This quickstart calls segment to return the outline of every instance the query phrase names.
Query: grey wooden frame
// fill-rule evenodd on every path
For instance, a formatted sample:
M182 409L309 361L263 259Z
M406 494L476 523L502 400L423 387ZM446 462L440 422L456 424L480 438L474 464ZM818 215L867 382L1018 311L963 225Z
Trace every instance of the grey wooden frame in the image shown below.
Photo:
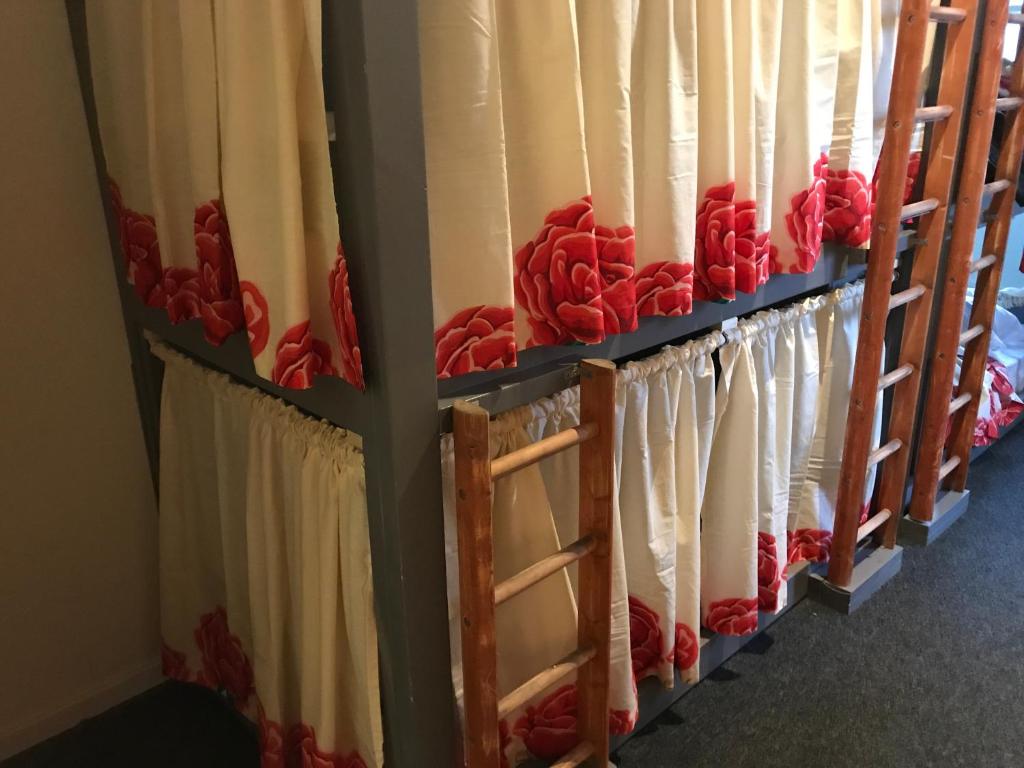
M473 399L495 414L553 393L576 382L576 362L584 357L632 358L710 330L726 320L842 284L863 274L863 252L828 245L816 270L808 275L778 275L757 291L728 304L698 303L686 318L644 318L638 331L592 346L529 350L522 354L518 369L459 377L438 386L434 370L425 170L421 113L416 0L324 0L325 90L335 115L336 140L332 146L332 166L354 302L359 309L360 335L367 385L364 395L337 379L320 377L309 391L284 390L256 376L243 333L216 349L204 342L198 321L172 326L163 311L142 307L123 277L117 224L106 195L106 171L93 100L84 0L65 0L83 99L104 204L147 446L156 480L161 370L142 334L151 332L197 360L363 437L385 729L385 755L388 768L456 765L460 751L451 677L438 433L448 430L452 399Z

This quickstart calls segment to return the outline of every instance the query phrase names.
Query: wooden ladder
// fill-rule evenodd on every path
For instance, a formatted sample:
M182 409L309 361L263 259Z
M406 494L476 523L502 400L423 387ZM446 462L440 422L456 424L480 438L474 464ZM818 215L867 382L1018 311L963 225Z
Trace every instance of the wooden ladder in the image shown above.
M577 670L577 726L580 744L553 764L559 768L582 765L592 757L593 765L605 767L609 748L609 680L611 612L611 553L614 453L615 365L604 360L586 360L581 363L580 426L570 428L491 461L489 443L489 413L478 406L461 401L454 404L453 420L461 605L461 625L467 768L499 768L501 760L499 722L569 674ZM579 540L494 586L491 482L579 444ZM498 699L495 621L496 606L578 560L578 649Z
M1024 14L1009 14L1006 0L990 0L977 71L975 91L947 262L945 285L937 324L910 507L910 518L925 523L932 521L939 483L954 491L964 491L1002 270L1024 143L1024 33L1019 36L1008 96L998 97L1006 23L1024 24ZM994 181L984 182L996 111L1007 113ZM983 197L992 195L984 216L986 228L981 258L971 260ZM960 332L969 278L978 274L968 329ZM953 382L959 346L965 346L959 382L953 397ZM954 418L949 438L945 438L949 415Z
M947 6L931 6L928 0L902 0L894 66L877 193L877 198L838 491L828 582L846 589L852 581L857 544L879 528L883 545L894 547L912 436L936 278L944 239L948 202L960 135L961 119L973 43L978 0L954 0ZM936 105L921 107L920 81L930 22L945 25L945 44ZM922 200L903 205L904 186L912 139L917 123L932 123L924 153L925 171ZM908 289L891 293L902 222L918 217L912 273ZM905 305L906 311L898 366L881 376L883 346L890 312ZM896 386L886 442L872 451L872 425L878 396L890 386ZM887 459L880 476L877 513L862 525L860 521L868 470Z

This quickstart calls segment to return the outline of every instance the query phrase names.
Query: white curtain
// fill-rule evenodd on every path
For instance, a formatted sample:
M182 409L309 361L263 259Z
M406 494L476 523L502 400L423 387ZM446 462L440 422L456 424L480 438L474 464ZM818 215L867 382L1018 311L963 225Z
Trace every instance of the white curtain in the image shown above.
M172 323L200 319L208 342L216 345L245 328L257 373L283 387L309 388L317 375L339 376L362 389L364 381L346 262L341 244L332 181L323 93L320 3L267 0L192 2L88 0L87 9L91 71L112 203L117 216L126 276L142 303L165 309Z
M381 766L383 762L377 649L361 441L356 435L301 415L296 409L198 365L156 341L152 350L165 364L161 410L160 519L161 628L164 672L171 678L201 684L225 694L239 711L259 724L262 768L306 765Z

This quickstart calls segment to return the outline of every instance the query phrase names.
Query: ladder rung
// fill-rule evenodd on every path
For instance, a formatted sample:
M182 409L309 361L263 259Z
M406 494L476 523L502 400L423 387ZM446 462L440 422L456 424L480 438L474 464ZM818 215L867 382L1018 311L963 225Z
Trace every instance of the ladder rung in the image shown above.
M962 346L966 344L981 335L985 330L983 325L979 324L973 326L962 333L959 338L959 344Z
M970 263L969 270L972 273L981 271L991 266L996 262L997 258L994 254L988 254Z
M872 451L868 458L868 467L869 469L895 453L903 447L902 440L895 438L884 445Z
M1019 108L1020 106L1024 105L1024 98L1017 96L1009 96L1005 97L997 98L995 102L995 107L997 111L1006 111Z
M567 429L493 460L491 464L491 476L495 480L583 442L597 435L597 425L593 423L584 423L579 426Z
M887 509L883 509L875 515L870 518L858 528L857 535L857 541L860 542L875 530L891 518L891 512Z
M1008 23L1015 24L1024 24L1024 13L1011 13L1008 17Z
M947 119L953 112L953 107L949 105L936 105L932 106L920 107L915 111L915 121L924 123L935 122Z
M939 201L934 198L929 198L923 200L905 205L901 208L900 220L903 221L934 211L939 205Z
M906 363L883 375L879 380L879 391L883 390L892 385L906 378L912 374L914 370L914 366L910 363Z
M960 456L953 456L941 465L938 475L938 480L941 481L955 469L960 463Z
M499 583L495 589L495 604L499 605L514 596L547 577L577 561L586 555L594 549L596 542L592 535L587 535L567 546L558 552L546 557L505 580Z
M969 402L970 402L972 398L971 394L966 392L961 394L952 400L949 405L948 414L951 415L960 409Z
M929 16L931 20L938 23L959 24L965 20L967 14L966 9L941 6L936 6L929 9Z
M524 683L500 700L498 706L498 716L499 720L508 716L526 704L536 696L554 684L592 659L596 653L595 649L591 647L578 649Z
M918 284L890 296L888 307L890 311L898 307L909 303L919 298L925 293L926 289L923 285Z
M575 768L580 765L586 760L593 755L594 749L593 745L587 741L582 741L568 753L563 757L552 763L551 768Z
M983 194L993 195L1008 189L1011 185L1010 181L1003 179L1000 179L987 183L983 187Z

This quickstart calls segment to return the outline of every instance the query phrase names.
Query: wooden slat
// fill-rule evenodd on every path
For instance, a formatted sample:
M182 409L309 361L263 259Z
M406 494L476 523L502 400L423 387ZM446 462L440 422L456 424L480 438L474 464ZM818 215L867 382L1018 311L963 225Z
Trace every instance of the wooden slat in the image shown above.
M932 334L932 353L928 376L928 385L917 444L912 495L909 512L913 519L925 522L933 519L940 466L949 423L949 407L953 394L953 383L971 256L974 250L978 221L982 203L982 191L988 169L995 114L993 106L999 92L1008 4L1003 2L985 3L984 18L978 21L982 33L973 55L975 67L966 136L962 142L958 190L951 235L946 251L946 269L937 321ZM997 166L996 178L1016 179L1017 171L1004 163ZM969 404L953 417L953 436L957 431L957 421L972 410ZM993 199L1000 204L1012 202L1012 195L1000 195ZM992 242L987 242L981 253L996 253ZM979 280L994 271L994 267L979 274ZM968 391L961 373L961 391ZM1016 123L1017 112L1009 118L1012 125ZM1011 92L1021 93L1011 83Z
M893 439L871 452L868 457L867 466L869 469L895 453L903 447L902 441L898 439Z
M608 712L609 708L612 571L611 543L614 484L615 402L615 365L607 361L586 359L581 366L580 395L581 422L597 424L597 436L582 445L580 451L579 536L592 536L597 544L591 554L578 562L578 615L577 644L579 648L592 647L596 652L593 662L580 669L577 679L577 729L580 739L592 744L598 762L606 761L609 750Z
M959 466L961 460L959 456L953 456L941 465L938 476L939 481L941 481L951 473L955 469Z
M934 211L939 206L939 201L933 198L931 198L904 205L901 210L899 218L903 221Z
M513 576L499 583L495 589L495 603L499 605L533 585L560 570L577 561L592 551L596 543L592 536L585 536L557 552L524 569Z
M579 426L567 429L500 457L491 462L491 474L493 479L498 479L539 461L547 457L577 445L593 437L596 433L596 425L589 423L584 423Z
M995 104L996 111L1005 111L1018 109L1022 105L1024 105L1024 98L1017 96L1009 96L996 99Z
M858 528L857 537L857 541L860 542L875 530L891 518L891 512L887 509L883 509L875 515L870 518Z
M960 334L959 339L959 345L963 346L981 335L985 330L984 326L980 324L972 326Z
M913 365L907 363L896 368L880 377L878 388L881 391L911 375L915 369Z
M909 303L919 298L924 295L926 288L922 285L912 285L912 286L891 296L888 305L890 311L898 307Z
M463 679L467 682L464 686L466 761L473 768L500 768L501 758L498 719L492 522L492 491L489 446L489 414L481 407L460 401L453 406L453 425L460 596Z
M596 650L592 647L578 649L569 654L562 659L536 675L502 698L498 704L497 711L498 720L503 719L522 707L537 696L574 671L579 670L596 656Z
M959 410L965 405L972 400L971 394L966 392L959 395L950 402L948 412L951 415Z
M993 265L997 259L994 254L988 254L970 263L969 270L972 274L983 270Z
M593 745L588 741L582 741L564 756L552 763L551 768L575 768L580 765L595 753Z
M924 123L935 122L947 119L953 113L954 109L951 105L935 105L933 106L919 107L915 113L915 120L920 123Z
M983 194L988 195L993 195L1010 188L1011 182L1005 179L997 179L984 185L983 190Z
M933 21L937 23L958 24L964 21L966 17L966 11L961 8L957 8L942 6L935 6L929 9L929 18Z

